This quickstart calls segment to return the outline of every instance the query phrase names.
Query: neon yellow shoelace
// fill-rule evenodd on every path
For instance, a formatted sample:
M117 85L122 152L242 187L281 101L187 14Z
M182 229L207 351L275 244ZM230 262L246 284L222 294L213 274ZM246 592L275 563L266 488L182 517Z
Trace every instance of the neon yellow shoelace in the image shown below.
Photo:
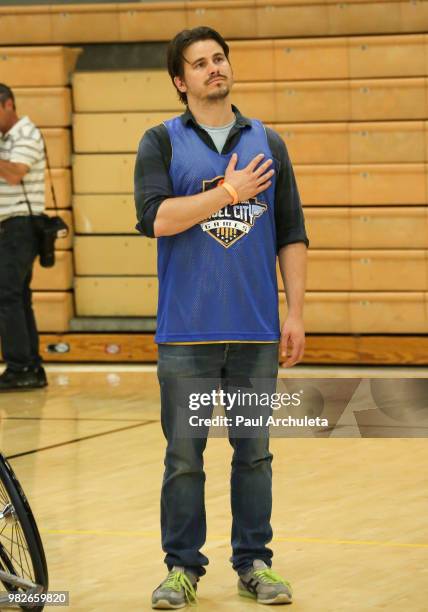
M289 588L291 593L291 584L274 571L270 569L263 569L254 571L254 575L258 577L263 583L272 584L279 584L277 583L285 584Z
M196 601L197 601L196 592L191 582L185 573L178 571L174 571L169 575L164 584L164 586L172 589L178 592L183 588L184 590L186 600L192 605L195 605Z

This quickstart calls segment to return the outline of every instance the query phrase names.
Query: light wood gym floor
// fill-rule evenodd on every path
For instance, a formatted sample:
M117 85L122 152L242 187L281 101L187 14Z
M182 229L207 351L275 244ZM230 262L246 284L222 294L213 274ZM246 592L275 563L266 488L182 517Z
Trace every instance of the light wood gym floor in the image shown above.
M165 444L159 421L159 394L154 366L47 366L50 385L47 390L0 395L1 451L9 457L33 508L43 539L49 567L51 590L70 590L70 610L99 611L149 611L151 592L167 574L160 543L159 502ZM287 610L298 612L323 612L380 611L427 612L428 590L428 454L426 438L373 439L349 438L330 439L272 438L273 466L273 568L292 582L295 601ZM229 470L232 450L226 438L210 438L205 455L208 537L203 552L211 559L205 577L198 583L199 609L236 612L261 609L259 604L237 597L235 575L228 560L230 552ZM286 372L286 377L428 377L428 369L296 367Z

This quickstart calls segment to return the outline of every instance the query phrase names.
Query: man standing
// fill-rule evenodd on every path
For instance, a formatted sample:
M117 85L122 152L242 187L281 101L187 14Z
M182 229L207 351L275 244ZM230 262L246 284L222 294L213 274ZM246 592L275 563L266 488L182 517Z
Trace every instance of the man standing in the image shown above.
M161 498L162 545L169 574L152 595L152 608L179 608L196 599L196 582L206 573L207 557L200 552L206 538L203 455L207 437L178 436L179 420L177 381L191 377L200 388L209 380L260 379L277 380L279 344L285 366L292 366L303 357L304 348L303 305L305 288L307 239L299 196L288 152L279 135L256 120L246 118L231 104L230 93L233 82L228 46L219 33L206 26L179 32L168 47L168 70L181 101L187 106L185 113L147 131L140 144L135 167L135 196L139 231L146 236L158 238L158 265L159 293L156 341L159 346L158 376L161 390L161 424L167 443ZM269 436L235 437L228 435L233 449L231 481L232 538L232 565L239 575L238 593L266 604L291 603L291 585L271 569L273 552L265 545L271 540L272 476ZM280 333L276 268L277 254L287 298L288 315Z
M19 118L16 112L14 94L8 86L0 83L0 304L0 331L2 354L7 367L0 377L0 391L39 388L48 385L39 352L39 340L32 305L30 284L33 264L38 251L37 239L27 202L29 200L33 214L39 214L44 210L45 172L45 154L41 133L28 117Z

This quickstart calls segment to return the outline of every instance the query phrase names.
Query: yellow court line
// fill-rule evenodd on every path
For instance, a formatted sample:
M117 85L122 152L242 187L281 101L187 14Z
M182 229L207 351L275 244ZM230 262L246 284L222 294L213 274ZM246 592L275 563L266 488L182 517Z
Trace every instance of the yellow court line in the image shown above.
M366 540L330 539L319 538L289 537L274 537L272 541L287 542L310 543L333 544L344 544L374 546L400 547L419 548L428 548L428 543L409 543L388 541ZM122 531L114 530L110 531L106 530L54 530L47 529L39 531L40 533L50 535L85 535L129 537L134 537L138 536L145 537L160 537L160 532L156 531ZM229 540L230 535L210 535L209 540Z

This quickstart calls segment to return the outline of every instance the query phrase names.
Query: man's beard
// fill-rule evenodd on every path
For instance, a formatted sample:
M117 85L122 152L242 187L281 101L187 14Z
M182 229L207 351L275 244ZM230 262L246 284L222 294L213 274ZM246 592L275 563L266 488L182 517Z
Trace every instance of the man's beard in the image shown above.
M230 91L229 85L226 83L222 83L222 86L216 89L208 94L207 97L208 100L221 100L225 98L229 95Z

